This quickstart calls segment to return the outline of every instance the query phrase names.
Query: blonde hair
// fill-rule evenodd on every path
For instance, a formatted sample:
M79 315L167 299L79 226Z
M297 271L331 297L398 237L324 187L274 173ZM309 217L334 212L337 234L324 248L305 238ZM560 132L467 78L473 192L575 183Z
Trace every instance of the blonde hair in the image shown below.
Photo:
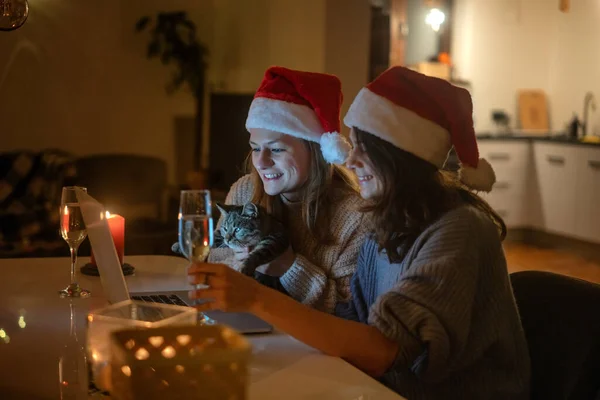
M358 195L359 191L358 184L355 177L349 170L342 166L328 164L322 156L320 145L316 143L301 139L307 147L310 154L309 175L301 190L301 208L302 218L311 235L321 242L325 243L333 241L328 229L321 229L330 225L331 211L333 205L347 196L352 195ZM253 185L253 193L251 201L262 206L271 214L281 218L282 208L282 202L279 195L271 196L265 193L262 181L252 162L252 151L246 159L246 168L251 177Z

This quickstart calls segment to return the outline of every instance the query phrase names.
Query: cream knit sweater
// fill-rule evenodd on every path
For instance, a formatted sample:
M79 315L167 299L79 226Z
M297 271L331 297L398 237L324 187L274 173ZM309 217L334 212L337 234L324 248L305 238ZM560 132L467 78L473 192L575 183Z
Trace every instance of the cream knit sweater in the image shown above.
M329 245L320 244L310 233L301 217L300 203L287 203L283 197L288 232L296 258L293 264L280 278L281 283L290 295L298 301L326 312L332 313L338 301L348 301L350 297L350 280L356 268L358 255L368 231L363 220L363 214L358 210L363 200L357 194L346 196L334 206L329 227L321 227L325 229L330 229L332 236L336 239L336 243ZM242 205L252 199L253 187L250 176L246 175L233 184L226 198L226 204ZM209 258L210 262L233 265L233 251L227 248L212 249Z

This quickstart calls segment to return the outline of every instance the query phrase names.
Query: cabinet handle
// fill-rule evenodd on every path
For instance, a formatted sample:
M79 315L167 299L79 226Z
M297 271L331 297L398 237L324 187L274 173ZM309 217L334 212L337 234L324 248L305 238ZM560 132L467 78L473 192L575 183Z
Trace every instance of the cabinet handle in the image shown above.
M511 185L507 182L496 182L498 183L494 184L494 189L508 189L510 186Z
M564 157L548 155L547 157L547 161L552 164L564 165L565 161Z
M591 168L596 169L600 169L600 161L592 160L588 160L588 164Z
M501 161L506 161L510 159L510 155L507 153L491 153L489 154L489 158L490 160Z

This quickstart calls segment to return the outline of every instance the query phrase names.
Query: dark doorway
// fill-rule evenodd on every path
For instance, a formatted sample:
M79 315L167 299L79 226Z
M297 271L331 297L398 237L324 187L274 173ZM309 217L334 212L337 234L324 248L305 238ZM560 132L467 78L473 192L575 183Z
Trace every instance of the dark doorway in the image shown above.
M227 192L232 184L244 174L244 163L249 151L249 134L246 130L245 123L254 94L212 93L210 102L211 106L210 117L210 152L211 188Z

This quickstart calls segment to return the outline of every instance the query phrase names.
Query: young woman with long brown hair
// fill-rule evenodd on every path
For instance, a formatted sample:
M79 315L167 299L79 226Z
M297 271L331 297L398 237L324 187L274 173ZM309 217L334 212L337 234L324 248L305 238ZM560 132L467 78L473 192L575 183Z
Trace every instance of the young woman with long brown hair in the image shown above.
M308 308L221 265L201 264L190 267L191 282L208 282L211 288L191 292L192 296L206 301L199 309L247 310L272 323L279 329L328 354L343 358L409 399L528 399L530 370L527 345L511 288L501 241L505 235L505 226L500 217L476 194L476 190L490 191L496 177L490 165L478 155L472 120L472 106L469 93L446 82L400 67L392 67L360 91L343 121L352 129L353 150L346 163L359 179L361 196L368 201L364 208L372 234L363 244L351 288L352 301L336 305L336 317ZM448 153L453 146L462 164L458 177L441 171Z

